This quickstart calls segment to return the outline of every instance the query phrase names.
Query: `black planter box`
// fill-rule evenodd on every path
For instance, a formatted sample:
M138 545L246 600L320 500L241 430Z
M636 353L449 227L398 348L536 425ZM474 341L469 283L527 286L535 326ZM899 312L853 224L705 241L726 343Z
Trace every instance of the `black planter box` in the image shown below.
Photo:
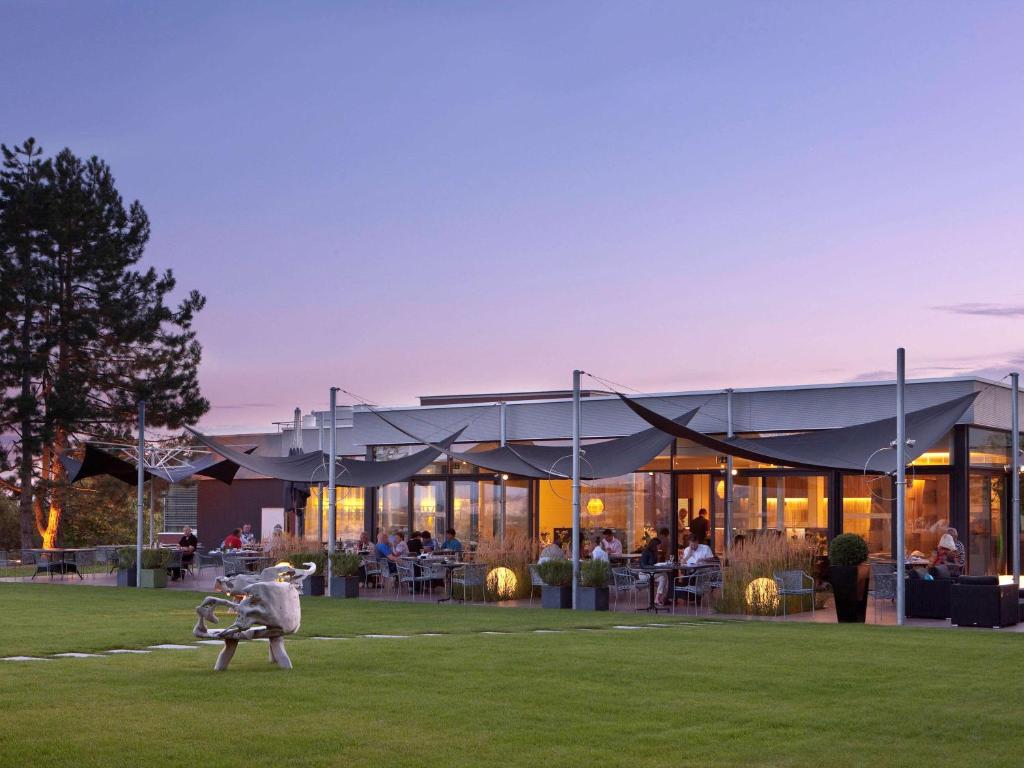
M133 567L132 569L117 569L117 586L122 587L137 587L137 575L136 571Z
M866 614L868 585L871 570L866 562L856 566L830 566L830 577L833 589L837 618L839 623L864 623Z
M332 577L330 584L330 596L334 598L359 598L359 576L351 577Z
M586 610L605 611L609 610L609 587L581 587L578 588L577 601L577 607L582 610Z
M541 603L543 608L566 609L571 609L572 605L572 586L556 587L546 586L542 586L542 599Z
M323 596L325 593L325 577L321 574L316 574L305 578L302 582L303 596Z

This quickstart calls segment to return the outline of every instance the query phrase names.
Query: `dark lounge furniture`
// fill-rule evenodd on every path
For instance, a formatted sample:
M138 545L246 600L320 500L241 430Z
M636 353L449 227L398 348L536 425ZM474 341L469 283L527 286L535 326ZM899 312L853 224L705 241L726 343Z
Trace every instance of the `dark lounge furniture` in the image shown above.
M1012 584L1000 585L998 576L965 577L960 578L951 588L951 620L954 625L977 627L999 627L1018 624L1018 607L1019 595L1017 585Z
M932 580L927 580L915 571L909 572L905 585L905 615L909 618L948 619L951 614L951 590L956 581L936 568Z

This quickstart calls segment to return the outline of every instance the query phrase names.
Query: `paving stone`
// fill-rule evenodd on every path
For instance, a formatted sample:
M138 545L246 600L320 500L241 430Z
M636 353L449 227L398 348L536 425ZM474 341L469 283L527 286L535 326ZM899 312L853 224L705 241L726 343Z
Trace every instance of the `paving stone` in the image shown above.
M409 636L404 635L378 634L367 634L361 636L367 638L380 639L403 639Z
M54 654L54 657L67 658L106 658L101 654L74 652L62 653Z
M46 661L51 660L46 658L26 656L14 656L10 657L4 657L0 660L7 661L17 662L36 661Z
M150 649L175 650L196 650L197 646L193 645L169 644L160 644L147 647Z
M147 650L135 649L114 649L106 651L106 653L111 654L147 654L151 652Z

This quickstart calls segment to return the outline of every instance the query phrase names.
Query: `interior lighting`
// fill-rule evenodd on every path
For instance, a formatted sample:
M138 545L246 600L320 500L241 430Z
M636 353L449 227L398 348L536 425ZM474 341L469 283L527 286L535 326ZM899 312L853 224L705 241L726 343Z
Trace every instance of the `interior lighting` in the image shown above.
M589 515L596 516L601 514L604 510L604 503L602 499L598 497L592 497L587 503L586 508Z

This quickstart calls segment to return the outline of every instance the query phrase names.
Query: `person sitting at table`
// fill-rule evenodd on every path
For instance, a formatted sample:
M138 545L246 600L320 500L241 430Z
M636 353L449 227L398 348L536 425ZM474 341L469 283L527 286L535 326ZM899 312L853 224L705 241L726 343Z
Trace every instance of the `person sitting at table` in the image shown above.
M369 534L365 531L361 531L356 547L357 551L361 553L366 553L372 551L374 547L370 539Z
M667 527L663 527L658 530L658 537L661 542L661 545L659 549L659 560L663 562L668 560L670 556L669 547L671 538L669 529Z
M382 567L386 564L390 573L398 572L394 563L395 558L392 548L388 541L388 536L381 531L377 538L377 544L375 548L375 554Z
M603 547L603 539L600 537L595 537L593 541L593 547L591 551L591 558L594 560L602 560L609 563L609 556Z
M230 550L235 549L242 549L242 541L240 537L241 529L236 528L222 541L222 548Z
M461 552L463 548L462 544L456 537L456 531L452 528L446 529L445 540L441 546L442 550L453 552Z
M181 552L181 567L170 568L172 582L182 578L184 568L193 562L195 557L195 553L198 546L198 540L189 526L185 526L183 530L183 534L178 543L178 547Z
M706 562L713 561L714 555L710 547L700 541L698 535L691 533L689 539L689 545L682 551L681 558L681 562L686 565L697 565Z
M439 547L429 530L424 530L419 534L422 548L422 552L429 554L433 553Z
M422 540L420 537L420 532L413 531L410 536L407 545L408 550L411 555L420 555L422 551Z
M275 524L269 537L264 540L262 550L267 553L272 553L279 550L282 546L284 542L284 532L281 524Z
M955 551L953 557L953 565L956 571L955 575L960 575L966 568L966 553L964 544L959 538L957 528L949 527L946 532L951 536L955 544Z
M251 524L245 522L239 537L242 543L242 547L250 548L256 546L256 539L254 533L253 533Z
M610 556L621 555L623 550L621 541L615 537L611 529L606 528L602 532L602 549Z
M565 560L566 556L564 551L560 545L554 541L553 541L541 550L538 560L538 564L551 560Z
M408 556L410 551L405 539L405 534L400 531L395 533L395 541L392 548L394 557L397 558Z
M639 563L641 568L652 568L659 562L659 554L662 542L658 537L652 537L642 551ZM668 587L668 573L655 573L654 577L656 585L655 598L655 605L659 607L665 607L665 597ZM647 583L651 577L650 573L641 572L640 579L641 583Z
M940 538L937 548L931 561L931 566L955 564L956 544L951 535L947 533Z

